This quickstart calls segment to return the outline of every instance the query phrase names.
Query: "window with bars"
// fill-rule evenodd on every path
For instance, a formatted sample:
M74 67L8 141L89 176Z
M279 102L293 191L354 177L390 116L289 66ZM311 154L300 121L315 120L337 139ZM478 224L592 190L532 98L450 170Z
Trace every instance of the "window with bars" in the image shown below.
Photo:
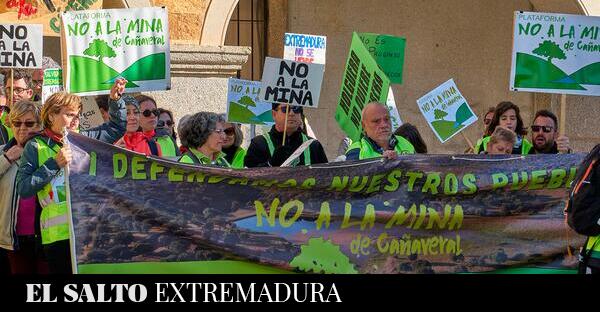
M262 76L262 69L264 61L267 41L266 34L267 27L266 23L267 17L267 0L239 0L238 4L230 20L225 40L225 45L238 46L250 46L252 51L247 63L243 65L242 70L238 71L237 78L242 79L260 81Z

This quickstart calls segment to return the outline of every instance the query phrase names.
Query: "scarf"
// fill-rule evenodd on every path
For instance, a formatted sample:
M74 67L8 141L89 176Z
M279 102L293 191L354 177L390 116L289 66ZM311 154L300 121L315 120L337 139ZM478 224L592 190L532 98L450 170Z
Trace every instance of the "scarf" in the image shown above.
M58 143L62 146L63 139L63 135L61 134L57 134L50 129L49 128L45 128L43 132L43 134L57 143Z
M135 132L131 133L126 133L123 138L126 146L126 149L137 152L142 153L146 155L150 155L152 154L148 144L147 138L145 134L141 132Z

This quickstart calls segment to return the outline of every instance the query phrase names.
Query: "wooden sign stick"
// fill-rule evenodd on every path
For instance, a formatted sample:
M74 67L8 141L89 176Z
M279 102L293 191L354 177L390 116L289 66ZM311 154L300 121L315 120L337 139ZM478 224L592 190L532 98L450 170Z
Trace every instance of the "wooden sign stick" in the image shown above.
M287 126L288 118L289 114L290 106L289 104L286 104L286 116L284 126L283 139L282 146L285 146L286 138Z
M559 132L559 136L564 136L566 131L566 108L567 104L566 99L567 95L565 94L561 94L561 98L560 111L561 111L560 115Z
M464 132L461 132L461 133L463 137L466 141L473 152L474 153L475 153L475 149L473 144L471 140L466 136Z

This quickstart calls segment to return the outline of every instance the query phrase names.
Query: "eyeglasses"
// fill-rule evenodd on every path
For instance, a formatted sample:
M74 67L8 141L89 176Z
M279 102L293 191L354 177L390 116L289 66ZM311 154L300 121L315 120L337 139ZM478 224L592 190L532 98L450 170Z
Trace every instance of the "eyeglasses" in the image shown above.
M17 87L13 88L13 93L17 95L21 95L24 92L30 89L28 88L24 88ZM6 89L6 94L10 94L12 88L8 87Z
M174 122L170 120L166 120L165 123L166 125L170 127L171 126L175 123Z
M543 130L544 133L550 133L554 128L550 126L546 126L532 125L531 128L533 132L540 132L540 130Z
M217 135L224 135L226 133L224 129L216 129L212 132L219 134Z
M285 114L287 113L289 107L291 111L297 114L299 114L303 112L303 107L299 106L287 106L281 105L280 107L280 111Z
M15 128L19 128L23 125L25 125L26 128L31 128L33 127L38 123L34 121L27 121L23 122L19 121L14 121L16 122L12 122L12 124Z
M235 134L235 129L232 127L225 129L224 132L227 136L234 136Z
M489 125L492 121L492 119L485 118L484 120L484 124L487 125Z
M42 86L43 84L43 80L32 80L33 87L34 86Z
M142 112L143 116L148 117L150 117L153 113L157 118L159 115L159 110L157 109L153 109L155 110L145 110Z

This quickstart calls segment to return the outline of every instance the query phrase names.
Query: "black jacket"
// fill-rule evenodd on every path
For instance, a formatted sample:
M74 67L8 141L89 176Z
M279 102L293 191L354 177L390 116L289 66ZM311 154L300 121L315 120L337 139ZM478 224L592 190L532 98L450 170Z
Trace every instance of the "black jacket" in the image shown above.
M302 138L302 131L297 131L286 139L286 145L282 148L283 133L277 131L274 125L268 134L273 142L275 150L273 155L270 155L269 149L266 140L263 136L258 136L252 139L247 151L244 161L244 165L249 168L257 167L280 166L282 162L286 159L303 143ZM315 140L309 147L310 150L311 164L328 163L327 157L320 142ZM304 158L301 154L298 165L304 165Z

